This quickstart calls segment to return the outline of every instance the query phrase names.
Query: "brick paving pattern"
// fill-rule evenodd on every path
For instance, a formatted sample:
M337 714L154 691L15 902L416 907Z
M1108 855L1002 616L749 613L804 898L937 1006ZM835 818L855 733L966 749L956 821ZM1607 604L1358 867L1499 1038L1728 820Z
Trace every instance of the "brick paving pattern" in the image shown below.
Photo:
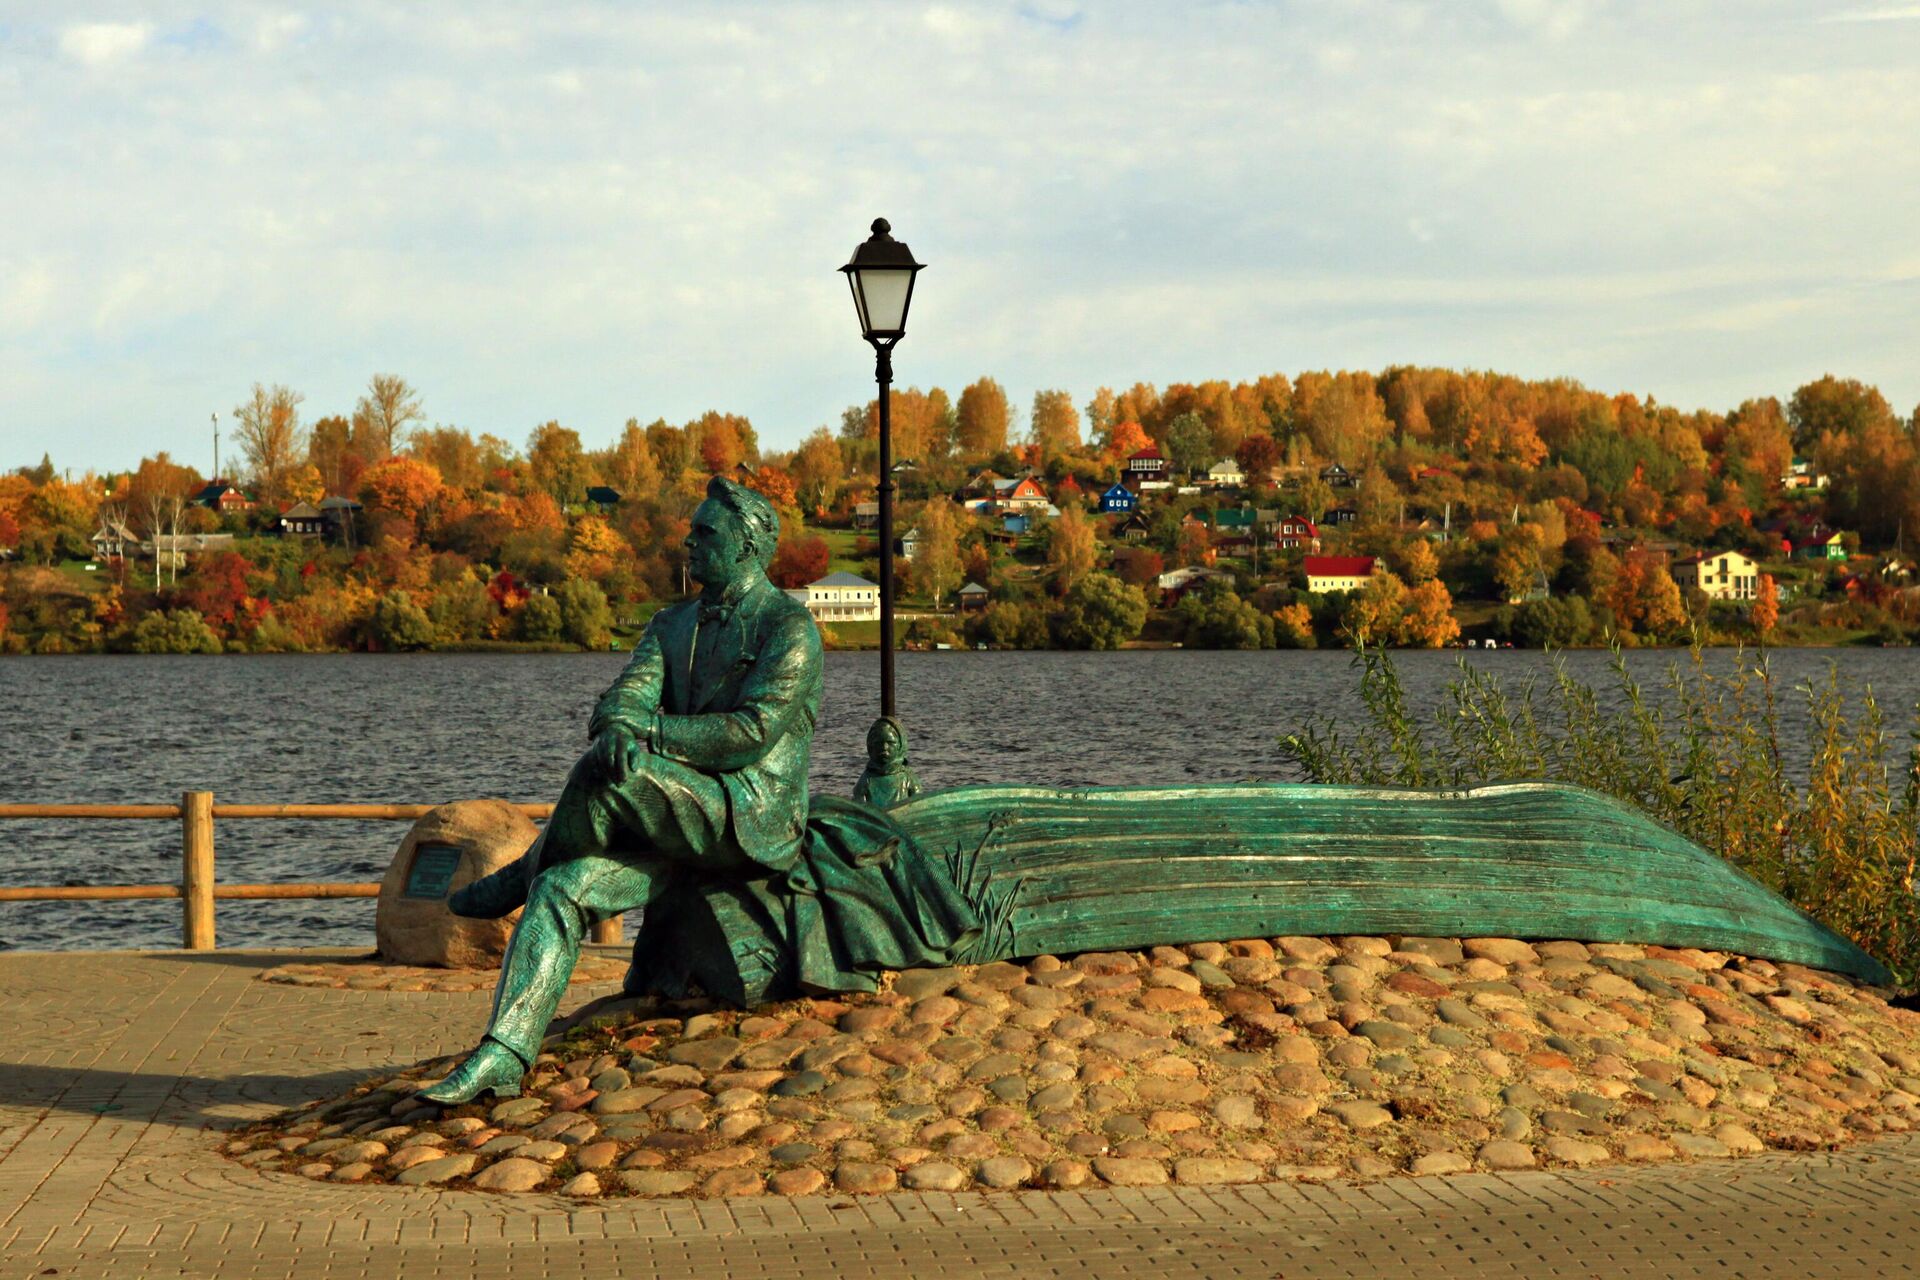
M319 1183L242 1167L215 1154L214 1133L414 1061L466 1047L483 1018L490 993L355 991L264 984L258 974L281 963L338 959L347 953L25 953L0 957L0 1277L395 1277L596 1277L655 1274L744 1277L801 1275L1323 1277L1414 1273L1472 1276L1888 1276L1910 1274L1920 1253L1920 1136L1903 1135L1825 1152L1658 1166L1259 1186L696 1201L575 1202L562 1198ZM607 984L581 984L575 1003L607 992Z

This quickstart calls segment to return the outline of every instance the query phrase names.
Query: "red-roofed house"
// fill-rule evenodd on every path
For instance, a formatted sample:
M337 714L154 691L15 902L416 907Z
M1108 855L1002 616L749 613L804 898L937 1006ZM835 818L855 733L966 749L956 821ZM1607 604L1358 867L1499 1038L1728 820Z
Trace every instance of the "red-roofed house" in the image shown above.
M1281 550L1303 550L1310 553L1317 553L1321 545L1319 531L1313 522L1301 516L1288 516L1276 525L1275 542Z
M1303 565L1309 592L1322 593L1360 590L1378 570L1377 558L1369 556L1321 556L1309 555L1304 558Z

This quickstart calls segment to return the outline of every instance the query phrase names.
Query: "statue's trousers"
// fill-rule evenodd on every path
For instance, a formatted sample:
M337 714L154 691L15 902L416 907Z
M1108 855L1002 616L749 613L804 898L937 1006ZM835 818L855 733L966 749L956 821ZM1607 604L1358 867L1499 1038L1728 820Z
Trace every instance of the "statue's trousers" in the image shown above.
M642 756L640 767L620 782L605 778L590 752L577 764L534 851L539 864L504 959L487 1034L530 1065L565 992L584 939L593 923L645 905L659 897L684 870L742 876L756 869L729 833L727 798L720 781L687 766L652 755Z

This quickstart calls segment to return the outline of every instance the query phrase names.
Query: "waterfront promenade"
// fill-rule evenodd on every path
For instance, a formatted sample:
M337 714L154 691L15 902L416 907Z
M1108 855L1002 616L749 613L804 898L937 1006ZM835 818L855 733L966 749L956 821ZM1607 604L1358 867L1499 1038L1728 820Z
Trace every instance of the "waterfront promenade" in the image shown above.
M468 1045L491 995L340 990L261 983L256 975L277 964L355 952L207 952L0 954L0 1277L329 1277L602 1277L614 1275L1219 1276L1308 1278L1358 1276L1882 1276L1907 1273L1920 1253L1920 1136L1908 1135L1822 1152L1679 1164L1339 1183L1074 1191L603 1202L382 1186L331 1185L246 1168L216 1154L217 1130L344 1089L362 1076ZM569 997L576 1004L611 988L581 985Z

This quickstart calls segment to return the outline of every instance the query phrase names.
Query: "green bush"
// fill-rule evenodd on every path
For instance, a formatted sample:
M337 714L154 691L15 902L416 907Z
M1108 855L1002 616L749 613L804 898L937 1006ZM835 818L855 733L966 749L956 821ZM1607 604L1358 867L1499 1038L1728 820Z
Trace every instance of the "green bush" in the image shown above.
M547 595L530 596L520 611L519 626L520 639L544 643L563 639L565 623L560 604L554 597Z
M1138 636L1145 622L1148 609L1146 598L1140 587L1130 585L1109 574L1095 573L1084 577L1072 587L1050 621L1053 639L1060 647L1070 649L1113 650Z
M200 613L191 609L153 611L141 618L131 630L131 652L145 654L217 654L223 651L221 642Z
M1527 778L1577 784L1626 800L1730 862L1880 959L1907 985L1920 976L1920 903L1914 878L1920 858L1920 724L1902 760L1871 688L1851 695L1834 672L1795 691L1807 703L1811 760L1804 779L1785 763L1795 754L1782 743L1776 685L1764 658L1740 653L1730 674L1710 671L1697 644L1689 661L1670 665L1657 701L1630 675L1616 646L1611 675L1622 710L1604 709L1599 690L1573 678L1559 662L1544 691L1530 678L1511 691L1497 678L1463 664L1432 717L1423 721L1410 712L1392 660L1378 649L1357 654L1365 718L1358 731L1344 732L1330 717L1316 716L1282 739L1282 753L1308 781L1450 788Z
M367 623L367 636L372 645L382 651L402 651L429 647L435 639L434 627L426 612L403 591L396 589L376 599Z
M588 650L603 650L608 648L612 637L613 616L606 595L599 586L589 580L576 578L569 580L560 587L556 596L561 616L561 633L566 639Z

